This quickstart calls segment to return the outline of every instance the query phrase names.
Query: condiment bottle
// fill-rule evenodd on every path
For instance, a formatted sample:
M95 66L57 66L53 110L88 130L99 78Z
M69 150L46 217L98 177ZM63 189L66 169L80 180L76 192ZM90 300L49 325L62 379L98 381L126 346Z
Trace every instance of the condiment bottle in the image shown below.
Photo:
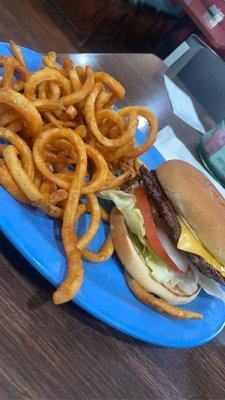
M225 121L222 122L202 137L202 138L198 146L198 153L200 157L203 164L214 177L225 187Z

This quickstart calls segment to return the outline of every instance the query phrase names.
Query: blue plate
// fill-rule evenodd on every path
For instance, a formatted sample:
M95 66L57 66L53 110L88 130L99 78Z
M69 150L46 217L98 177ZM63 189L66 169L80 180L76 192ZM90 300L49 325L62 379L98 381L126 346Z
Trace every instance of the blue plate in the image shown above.
M84 262L85 280L80 292L73 301L91 314L113 327L129 335L147 342L159 345L177 348L184 348L203 344L214 338L223 328L225 321L225 308L223 302L207 295L203 292L187 307L204 315L204 319L200 321L178 321L170 319L148 308L137 300L129 290L125 282L124 277L117 259L113 257L106 262L97 264ZM55 286L59 285L65 275L66 269L66 263L61 242L59 238L60 228L58 222L54 221L38 211L22 205L11 197L2 187L0 193L0 227L2 231L27 260L47 279ZM41 54L35 52L28 49L22 48L29 68L32 72L41 66ZM160 153L153 147L142 159L149 167L154 168L161 164L164 160ZM96 249L104 240L107 228L103 223L100 230L91 247ZM0 55L9 54L8 44L0 43ZM84 218L79 225L79 230L83 230L88 221ZM141 142L141 132L137 136L137 141Z

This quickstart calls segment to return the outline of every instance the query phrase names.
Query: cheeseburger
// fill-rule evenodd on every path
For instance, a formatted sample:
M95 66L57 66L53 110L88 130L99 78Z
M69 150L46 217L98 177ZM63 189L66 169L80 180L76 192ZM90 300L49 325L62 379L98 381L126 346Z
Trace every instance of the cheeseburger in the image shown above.
M177 305L187 304L196 298L202 288L209 294L217 297L225 301L225 293L221 287L225 282L225 200L204 174L184 161L172 160L166 162L154 171L149 171L145 166L141 165L139 180L125 191L106 190L100 193L102 197L113 201L116 206L111 210L110 225L112 238L117 255L125 269L125 273L129 286L140 300L158 310L178 318L202 318L201 314L196 313L175 307Z

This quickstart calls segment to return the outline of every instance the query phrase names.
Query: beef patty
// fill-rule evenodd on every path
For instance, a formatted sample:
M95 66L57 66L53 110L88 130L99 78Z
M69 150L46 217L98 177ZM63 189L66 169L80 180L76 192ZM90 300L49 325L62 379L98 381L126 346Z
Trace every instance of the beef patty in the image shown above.
M139 172L143 181L150 197L154 200L160 216L166 223L170 231L175 243L177 244L181 233L181 229L176 210L170 201L165 194L157 178L155 171L150 171L142 165ZM186 253L189 260L199 271L208 277L216 281L221 284L225 285L225 278L218 272L200 256L190 253Z

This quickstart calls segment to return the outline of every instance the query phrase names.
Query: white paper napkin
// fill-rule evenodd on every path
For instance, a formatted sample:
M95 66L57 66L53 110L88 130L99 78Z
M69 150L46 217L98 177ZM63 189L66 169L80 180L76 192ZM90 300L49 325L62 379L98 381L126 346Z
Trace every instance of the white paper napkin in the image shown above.
M168 94L174 114L184 121L186 123L198 131L204 134L205 130L199 118L193 103L190 97L171 80L168 76L164 75L164 81Z
M225 190L207 171L195 158L192 154L180 140L176 136L173 130L170 126L167 126L160 131L159 131L157 135L157 139L154 145L161 154L166 160L174 159L178 159L183 160L189 163L197 168L205 174L224 197L225 197Z

